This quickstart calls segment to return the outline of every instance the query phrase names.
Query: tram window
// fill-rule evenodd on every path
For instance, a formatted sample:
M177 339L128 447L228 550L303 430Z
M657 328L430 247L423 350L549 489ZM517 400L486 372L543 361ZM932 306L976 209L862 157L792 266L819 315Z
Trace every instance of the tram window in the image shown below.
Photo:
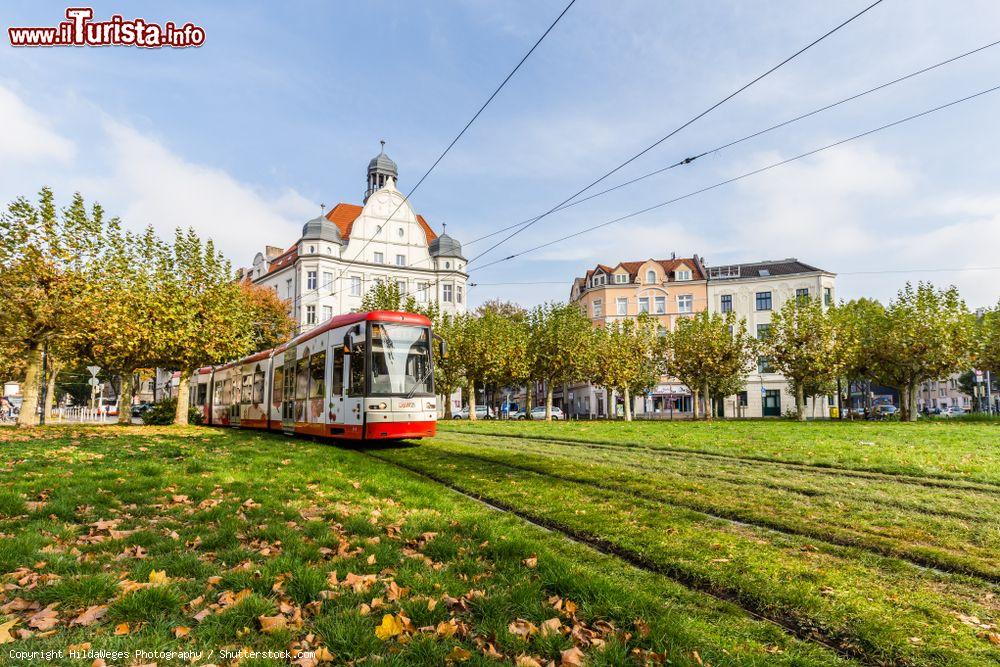
M216 405L222 405L222 383L217 381L213 383L213 403Z
M229 387L230 379L225 379L220 384L220 398L219 405L228 405L230 400L230 385Z
M350 354L350 362L349 395L354 396L359 396L364 394L365 366L365 352L363 343L355 343Z
M295 399L305 399L307 395L308 383L308 357L303 357L297 361L296 384L296 388Z
M371 395L403 394L416 393L426 394L432 392L432 383L429 371L430 361L429 333L426 328L389 324L373 324L371 335L372 353L371 358L372 364Z
M275 366L273 374L272 397L272 401L275 406L279 406L283 399L284 368L281 366Z
M197 405L202 406L206 405L207 393L208 385L201 383L197 387Z
M344 368L344 357L343 348L339 346L333 350L333 359L331 383L332 396L342 396L344 388L343 374Z
M264 399L264 373L261 371L256 371L253 376L253 403L258 404L263 403Z
M325 394L326 351L322 351L312 355L310 359L310 373L309 398L322 398Z
M247 404L251 403L252 395L253 376L249 374L243 376L242 381L242 390L241 403Z

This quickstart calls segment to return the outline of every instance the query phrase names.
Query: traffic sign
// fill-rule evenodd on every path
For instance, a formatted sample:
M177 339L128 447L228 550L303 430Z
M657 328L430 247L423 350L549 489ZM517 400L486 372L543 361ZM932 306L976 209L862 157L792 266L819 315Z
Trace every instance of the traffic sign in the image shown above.
M95 387L99 385L100 381L95 377L93 377L89 379L89 383L90 385Z
M99 366L87 366L87 370L91 373L92 376L96 377L98 373L101 369Z

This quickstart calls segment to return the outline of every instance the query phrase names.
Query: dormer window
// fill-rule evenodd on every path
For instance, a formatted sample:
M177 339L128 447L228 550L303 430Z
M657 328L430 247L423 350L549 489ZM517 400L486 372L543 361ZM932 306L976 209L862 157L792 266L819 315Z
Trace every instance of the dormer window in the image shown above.
M656 281L656 271L651 269L647 271L646 278L646 284L654 284Z
M599 274L592 277L591 282L591 286L595 287L605 285L606 281L606 276L603 274Z
M675 273L675 280L680 281L690 281L692 278L692 273L690 269L678 269Z
M615 274L615 284L626 284L628 281L628 274Z

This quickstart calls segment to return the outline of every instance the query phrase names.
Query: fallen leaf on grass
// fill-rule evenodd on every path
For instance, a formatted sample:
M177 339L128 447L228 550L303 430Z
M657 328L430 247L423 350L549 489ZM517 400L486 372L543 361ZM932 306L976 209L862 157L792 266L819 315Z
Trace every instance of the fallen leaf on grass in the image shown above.
M510 633L521 637L527 639L538 631L536 626L528 621L523 619L517 619L509 624L508 629Z
M574 647L561 652L560 667L581 667L584 663L585 655L578 647Z
M75 625L88 626L93 624L99 620L108 612L108 605L95 605L88 608L71 622L71 625Z
M550 635L559 633L562 625L560 618L554 617L541 623L540 628L541 636L545 637Z
M991 643L995 645L1000 645L1000 633L993 632L985 633L986 639Z
M14 625L18 623L20 619L14 618L15 619L0 624L0 644L8 643L15 640L10 632Z
M538 660L532 657L525 655L517 656L515 663L516 667L542 667Z
M435 629L435 638L449 638L455 634L458 629L458 625L453 618L448 621L439 622Z
M341 584L341 585L351 587L356 593L365 592L369 587L375 583L377 577L373 574L357 575L349 572Z
M130 634L131 629L129 623L124 622L117 625L114 631L114 635L121 636Z
M50 629L59 623L58 613L54 609L60 603L52 603L44 609L33 615L29 620L28 625L31 627L41 631L45 631Z
M270 634L286 628L287 626L287 619L281 614L273 616L266 616L262 615L258 617L261 627L262 632Z
M182 638L187 636L190 634L191 628L184 626L178 626L173 629L173 632L176 638Z
M375 633L378 638L384 641L399 635L403 632L404 626L394 615L386 614L383 618L382 623L375 629Z
M529 568L537 568L537 556L533 556L530 557L523 560L522 563Z
M469 651L458 646L455 646L447 656L447 659L456 662L463 662L468 660L472 657Z
M158 585L165 584L169 583L169 579L166 574L165 570L152 570L149 575L148 579L150 584L154 585Z

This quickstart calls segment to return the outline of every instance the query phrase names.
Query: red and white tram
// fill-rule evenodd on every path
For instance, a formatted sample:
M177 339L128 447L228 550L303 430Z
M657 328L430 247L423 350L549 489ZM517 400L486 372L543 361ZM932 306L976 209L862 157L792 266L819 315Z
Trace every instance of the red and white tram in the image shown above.
M202 412L206 424L278 431L285 433L358 440L432 437L436 433L437 407L433 384L433 339L430 319L420 315L387 310L337 316L280 346L221 366L200 368L190 380L191 405ZM437 338L439 353L445 354L444 342Z

